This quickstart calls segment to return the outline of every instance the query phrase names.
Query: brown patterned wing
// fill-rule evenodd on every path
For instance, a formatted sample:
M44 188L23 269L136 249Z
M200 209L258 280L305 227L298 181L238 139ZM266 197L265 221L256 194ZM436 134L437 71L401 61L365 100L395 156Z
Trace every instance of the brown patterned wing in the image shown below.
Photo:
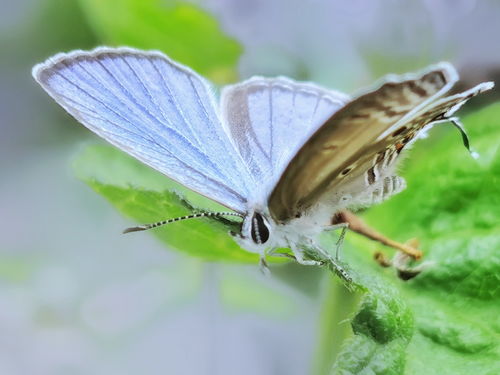
M436 111L436 117L440 112L435 108L426 109L451 88L458 78L454 68L448 64L441 64L428 71L414 77L402 77L389 79L377 89L359 97L334 114L303 146L288 165L271 195L268 202L271 214L276 221L284 222L295 217L303 211L316 203L323 193L351 178L366 173L377 161L386 163L390 155L385 150L391 146L396 147L398 141L411 134L409 130L399 130L406 124L407 128L422 127L421 122L429 123L434 120L427 111ZM388 137L380 137L390 129L394 129L392 135L397 135L388 143ZM451 104L444 101L440 104L448 109Z
M374 187L387 177L387 171L392 171L391 167L395 164L400 154L410 142L416 138L421 131L439 122L454 121L459 120L452 117L453 114L472 97L493 87L493 83L487 82L478 85L464 92L454 95L442 98L426 106L409 118L407 117L395 127L385 132L379 136L376 142L368 146L366 150L362 150L355 155L354 154L345 166L352 169L352 173L349 173L349 177L344 179L335 178L331 180L329 186L327 186L326 191L336 188L340 188L346 183L363 174L364 188ZM465 143L468 148L468 141L465 137ZM460 129L465 136L464 130Z

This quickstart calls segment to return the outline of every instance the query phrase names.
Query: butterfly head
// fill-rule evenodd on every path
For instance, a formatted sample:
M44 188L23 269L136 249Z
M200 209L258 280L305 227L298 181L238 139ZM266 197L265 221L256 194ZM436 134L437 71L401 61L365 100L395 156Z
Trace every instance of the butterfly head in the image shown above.
M266 249L272 247L274 227L269 216L263 212L255 210L256 211L251 211L246 215L242 224L241 233L236 236L237 242L244 248L256 253L264 254Z

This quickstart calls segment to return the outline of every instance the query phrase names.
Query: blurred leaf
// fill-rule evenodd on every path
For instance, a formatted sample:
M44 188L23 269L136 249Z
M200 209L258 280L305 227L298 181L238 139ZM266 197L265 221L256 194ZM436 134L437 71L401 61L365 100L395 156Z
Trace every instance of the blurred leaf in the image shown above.
M148 223L181 216L210 209L217 205L183 187L155 171L146 167L131 157L112 147L96 145L86 148L78 157L75 163L75 167L78 177L87 183L98 193L102 195L112 203L119 211L141 223ZM229 230L239 231L239 224L235 221L225 219L202 218L171 224L151 231L169 246L195 256L201 257L208 260L221 260L257 263L259 258L257 254L252 254L240 248L228 234ZM183 198L184 194L190 197L190 203ZM193 207L194 202L200 203L199 207ZM127 235L142 235L139 233L132 233Z
M31 3L33 8L26 15L28 21L18 24L18 32L1 33L0 42L2 46L2 65L7 63L15 68L22 64L31 65L55 53L76 48L89 48L96 43L95 36L89 27L78 3L74 1L60 0L43 0ZM72 32L63 32L70 29Z
M22 260L6 256L2 256L0 263L0 280L9 282L10 283L20 283L25 281L29 279L32 275L35 265L33 261L29 263Z
M210 15L191 4L179 1L169 0L80 0L82 7L87 15L89 23L101 38L102 42L113 45L124 45L144 49L158 49L168 54L171 58L189 66L217 83L226 83L232 81L237 77L235 67L242 49L235 40L225 35L221 30L216 20Z
M500 131L500 105L497 104L465 118L464 123L469 130L473 144L482 156L479 160L472 159L460 143L460 135L454 132L443 133L442 127L430 138L419 143L413 153L406 173L409 189L385 203L372 209L365 215L365 219L387 234L402 241L418 235L422 241L427 260L435 264L413 280L407 282L399 281L390 271L376 270L377 276L366 276L363 283L370 291L364 298L361 308L352 322L355 337L349 341L336 362L334 374L401 374L406 363L406 374L497 374L500 355L500 163L498 138ZM368 267L368 259L358 252L348 254L352 267L369 275L373 275L374 263ZM377 245L359 237L349 236L359 249L375 249ZM413 328L413 318L415 331L411 340Z

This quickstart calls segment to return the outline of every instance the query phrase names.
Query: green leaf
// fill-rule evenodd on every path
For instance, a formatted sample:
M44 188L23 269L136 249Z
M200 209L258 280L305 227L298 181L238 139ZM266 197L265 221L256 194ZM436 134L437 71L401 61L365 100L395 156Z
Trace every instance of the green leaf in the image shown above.
M83 150L77 158L74 165L78 177L84 181L113 204L119 211L141 223L148 223L181 216L206 210L228 211L215 203L185 188L157 172L146 167L136 160L111 146L93 145ZM161 228L151 230L157 237L170 247L207 260L216 260L258 263L259 257L240 248L228 233L230 230L239 231L239 225L236 221L222 218L202 218L170 224ZM141 235L139 232L127 235Z
M350 241L357 246L357 253L347 254L351 267L366 274L363 284L371 291L364 298L360 310L352 321L355 336L347 342L335 365L335 374L477 374L497 374L500 355L500 164L499 146L500 126L500 105L496 104L463 119L473 144L482 157L478 160L473 159L461 144L459 133L445 130L443 125L432 131L431 137L418 143L412 153L404 175L408 182L408 189L385 203L368 211L364 216L367 221L386 234L401 241L417 236L421 241L426 260L432 262L431 266L415 279L405 282L397 279L392 270L376 269L375 261L369 266L368 251L364 256L359 250L375 250L380 246L351 234Z
M333 368L332 374L391 374L398 375L403 372L406 360L406 348L413 334L413 317L410 310L397 293L384 286L376 289L372 283L372 290L364 297L359 311L352 321L352 328L355 336L347 341L345 350L341 352Z
M214 18L194 5L180 1L140 0L80 0L81 5L88 18L88 22L104 43L115 45L125 45L142 49L158 49L168 54L171 58L189 66L203 75L218 83L225 83L233 81L237 77L235 66L242 49L237 42L223 33Z

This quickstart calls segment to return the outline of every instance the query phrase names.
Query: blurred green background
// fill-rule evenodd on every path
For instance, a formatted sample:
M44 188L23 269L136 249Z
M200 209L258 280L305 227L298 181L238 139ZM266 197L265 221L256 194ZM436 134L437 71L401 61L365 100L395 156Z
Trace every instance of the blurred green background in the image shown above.
M500 109L491 107L465 123L474 127L472 141L484 157L479 167L470 161L451 127L437 130L417 148L407 167L410 187L415 183L416 189L368 213L367 218L402 241L417 234L432 251L431 258L447 266L405 287L388 271L379 270L369 259L375 247L350 234L344 252L355 268L372 271L376 286L369 296L378 296L378 282L384 280L394 288L398 305L386 304L398 319L392 330L404 333L389 345L355 341L367 332L354 323L355 338L347 319L355 315L362 294L348 293L339 282L320 269L289 264L272 266L272 277L263 276L251 257L239 255L232 259L251 263L212 262L177 251L167 251L160 241L148 234L121 236L121 229L131 225L110 204L75 176L85 180L105 175L108 149L99 155L100 141L72 119L39 88L30 76L31 67L57 52L91 48L102 44L162 50L220 85L255 75L285 75L353 94L384 74L411 71L441 60L453 62L462 76L461 88L496 78L500 70L499 27L500 3L493 0L419 1L219 0L178 1L170 0L25 0L13 2L3 0L0 18L0 167L0 374L288 374L327 374L341 352L335 373L398 374L420 374L427 365L436 369L436 373L498 374L499 300L498 281L498 215L499 183L498 149ZM468 249L447 260L463 244L442 238L470 228ZM496 100L495 91L471 102L469 112ZM140 178L150 171L127 171L115 179ZM363 368L351 364L365 363L367 357L389 365L377 367L375 361ZM417 308L426 305L437 311L438 317ZM132 166L120 155L115 165ZM465 315L479 317L465 321L471 328L463 329ZM406 208L398 221L390 215ZM145 188L164 188L161 181ZM358 346L358 359L348 357ZM438 363L447 363L448 371L438 367ZM398 351L397 359L385 354ZM441 298L445 305L431 305ZM484 183L489 189L476 190ZM444 296L457 296L448 302ZM464 316L454 314L460 308Z

